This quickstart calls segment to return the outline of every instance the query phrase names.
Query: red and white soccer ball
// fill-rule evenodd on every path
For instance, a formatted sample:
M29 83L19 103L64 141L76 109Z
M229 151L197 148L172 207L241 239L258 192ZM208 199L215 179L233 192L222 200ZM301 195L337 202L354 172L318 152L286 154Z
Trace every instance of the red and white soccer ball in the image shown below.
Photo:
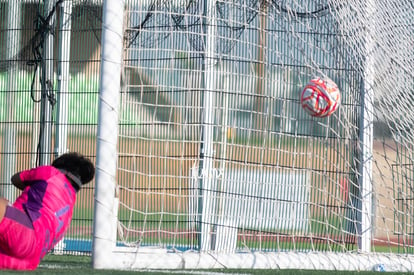
M311 79L302 91L300 100L302 108L312 116L317 117L326 117L331 115L337 110L341 103L341 94L337 86L331 79L327 78L322 79L318 77L317 78Z

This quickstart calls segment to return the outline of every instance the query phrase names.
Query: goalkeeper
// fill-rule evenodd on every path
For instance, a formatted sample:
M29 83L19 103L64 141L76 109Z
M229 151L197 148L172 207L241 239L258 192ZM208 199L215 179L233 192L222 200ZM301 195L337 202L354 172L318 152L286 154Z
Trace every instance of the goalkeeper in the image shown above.
M71 221L73 209L76 198L76 193L80 190L82 185L91 181L94 177L95 169L91 161L78 153L66 153L54 160L51 166L40 166L36 168L19 172L12 176L11 182L19 189L23 191L12 205L5 198L0 198L0 269L32 270L37 268L40 262L46 254L58 241L62 239Z

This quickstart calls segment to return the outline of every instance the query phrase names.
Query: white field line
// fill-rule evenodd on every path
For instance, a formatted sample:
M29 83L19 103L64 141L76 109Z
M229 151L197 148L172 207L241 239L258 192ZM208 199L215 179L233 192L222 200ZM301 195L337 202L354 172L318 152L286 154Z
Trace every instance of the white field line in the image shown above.
M136 273L140 273L142 272L147 274L150 273L158 273L179 274L200 275L251 275L248 273L237 273L223 272L211 271L181 270L170 270L150 269L146 269L144 270L132 270L130 271ZM40 268L51 269L68 269L83 268L86 266L85 265L78 264L80 265L74 264L76 265L70 264L72 265L60 264L42 264L42 262L39 266ZM121 270L124 271L129 271L127 270Z

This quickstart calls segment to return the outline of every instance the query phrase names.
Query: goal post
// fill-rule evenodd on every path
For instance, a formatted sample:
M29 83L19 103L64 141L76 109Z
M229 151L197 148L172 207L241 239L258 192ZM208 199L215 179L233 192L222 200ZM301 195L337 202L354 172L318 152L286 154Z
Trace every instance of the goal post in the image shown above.
M365 52L366 54L363 67L363 76L361 96L362 100L361 120L360 125L361 155L359 176L360 198L361 202L360 215L360 223L358 243L360 252L371 253L371 244L373 225L372 205L373 177L372 170L373 148L373 138L374 108L373 110L374 99L372 83L374 83L374 67L373 58L375 27L374 21L376 5L375 1L366 1L366 17L367 31L365 43Z
M201 218L198 225L200 229L199 238L200 245L199 246L201 251L209 251L212 246L212 235L210 234L211 226L214 222L214 216L211 215L215 210L213 189L214 191L214 173L213 154L214 124L214 94L215 84L217 80L215 68L216 61L215 54L215 40L217 33L216 29L217 25L215 15L215 0L209 0L204 2L206 6L203 16L203 33L205 33L205 51L203 64L204 72L202 76L204 80L204 90L202 99L204 111L202 115L203 123L201 130L200 157L199 168L200 190L203 190L200 196L200 205L199 209Z
M414 271L414 210L412 186L414 176L412 127L414 123L413 26L410 22L414 10L409 1L372 0L282 1L175 0L118 1L110 0L104 3L100 84L93 255L93 267L107 269L143 269L265 268ZM342 99L341 105L332 115L322 118L311 117L301 106L300 93L309 80L317 76L330 78L338 85Z
M103 14L101 67L98 115L99 119L97 138L96 185L94 208L93 243L93 268L111 268L111 263L107 260L112 257L112 252L116 246L116 234L117 213L116 190L117 186L116 181L117 158L118 154L117 150L119 106L120 102L120 91L123 45L123 24L124 0L110 0L104 1Z

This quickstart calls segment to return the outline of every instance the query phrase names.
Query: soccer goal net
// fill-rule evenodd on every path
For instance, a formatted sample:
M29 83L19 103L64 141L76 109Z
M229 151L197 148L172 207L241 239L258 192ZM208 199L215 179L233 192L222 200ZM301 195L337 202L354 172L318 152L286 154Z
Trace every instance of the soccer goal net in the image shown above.
M359 270L381 269L406 271L414 269L413 136L414 114L414 7L411 1L389 0L174 0L132 1L107 0L104 5L99 113L93 261L96 268L273 268ZM341 105L335 113L323 118L312 117L301 107L300 96L304 86L314 77L328 77L336 83L341 93Z

